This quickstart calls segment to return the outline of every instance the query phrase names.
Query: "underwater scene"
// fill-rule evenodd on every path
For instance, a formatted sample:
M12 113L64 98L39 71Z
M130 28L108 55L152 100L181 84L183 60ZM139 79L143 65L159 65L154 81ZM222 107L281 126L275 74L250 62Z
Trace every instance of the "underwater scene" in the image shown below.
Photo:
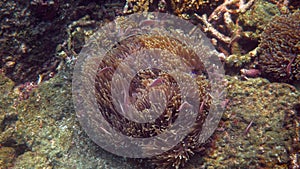
M266 169L272 168L300 169L300 0L91 0L87 1L81 0L0 0L0 169L206 169L223 168L234 169L245 168Z

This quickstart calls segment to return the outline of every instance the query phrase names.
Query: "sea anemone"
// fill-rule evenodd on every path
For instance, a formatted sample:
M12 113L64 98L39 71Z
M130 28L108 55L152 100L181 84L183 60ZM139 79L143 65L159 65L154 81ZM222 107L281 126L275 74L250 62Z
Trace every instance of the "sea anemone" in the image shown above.
M284 16L276 16L264 30L261 36L261 41L259 47L259 55L257 59L258 67L261 70L262 76L267 78L272 81L283 82L294 82L300 80L300 11Z
M194 75L198 86L198 91L189 91L200 98L198 115L192 130L183 140L170 150L160 155L154 156L150 160L162 168L177 168L183 166L194 153L200 147L199 136L210 105L211 99L207 92L209 85L203 63L198 58L195 53L177 40L167 37L151 35L145 35L141 36L137 35L126 39L118 44L106 57L99 66L95 87L97 95L97 100L100 110L107 121L119 131L125 135L138 138L143 137L150 137L155 136L163 132L169 128L178 116L179 111L184 105L188 106L189 103L181 104L181 99L180 90L183 90L168 73L158 69L148 69L139 71L130 84L128 95L128 102L131 102L139 112L124 112L130 117L135 116L139 113L141 117L148 113L150 108L156 101L151 102L149 98L149 93L153 90L159 90L157 94L164 93L167 100L167 106L161 115L152 122L146 123L138 123L129 120L120 114L116 108L112 104L112 94L110 90L112 87L110 82L118 66L122 60L136 51L140 50L163 49L174 55L180 56L181 60L174 57L165 56L165 62L171 63L176 66L184 62L193 68L191 74L176 74L181 79L186 79L186 85L182 86L188 88L190 83L187 76ZM124 91L122 81L118 80L119 84L116 84L117 90ZM164 147L164 145L159 143L155 143L157 147ZM147 59L147 54L137 57ZM156 111L161 110L157 106ZM160 97L155 95L154 99ZM127 71L131 71L129 67ZM124 103L127 104L125 99ZM126 111L126 109L120 111Z
M73 96L78 117L81 124L91 139L104 149L117 155L132 158L141 158L149 160L159 168L179 168L185 166L186 162L197 152L214 131L221 117L222 99L224 95L223 76L224 71L215 51L204 34L188 22L166 14L154 13L132 15L127 18L120 18L97 31L82 50L75 66L73 81Z

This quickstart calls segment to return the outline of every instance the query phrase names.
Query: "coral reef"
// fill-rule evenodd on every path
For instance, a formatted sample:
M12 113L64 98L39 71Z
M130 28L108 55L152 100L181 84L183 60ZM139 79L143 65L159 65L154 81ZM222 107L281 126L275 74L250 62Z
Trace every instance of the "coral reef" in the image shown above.
M284 16L278 16L274 17L273 21L267 26L261 36L261 41L259 47L259 55L257 58L257 68L261 70L262 76L267 78L272 81L283 82L294 82L300 80L300 12L298 11L294 13Z
M129 169L154 168L146 160L122 158L107 152L94 143L85 133L76 118L73 107L71 94L72 69L64 68L64 64L72 65L86 40L95 30L99 26L109 20L113 20L116 15L122 15L122 9L127 13L146 11L157 11L174 13L185 19L192 19L195 15L197 24L201 21L200 25L223 55L223 59L230 68L238 68L237 73L241 69L247 77L256 77L261 74L272 81L298 83L300 78L299 71L300 67L299 20L299 9L300 5L298 0L259 0L255 1L243 0L195 0L190 1L166 0L155 1L139 0L128 0L124 8L125 2L112 0L107 4L102 4L103 1L47 0L20 1L16 0L2 0L0 4L0 21L1 25L0 34L0 138L0 168L96 168ZM224 114L218 128L210 141L209 147L194 146L192 132L185 140L191 143L181 153L168 152L149 160L160 168L182 166L186 169L219 168L300 168L299 151L300 97L299 90L290 85L283 83L274 83L262 78L246 78L240 81L240 75L228 78L228 92L227 109ZM148 75L152 71L139 73L135 80L142 91L146 88L142 85L152 83L155 77L162 76L168 79L163 73ZM149 80L142 83L138 79L142 76L148 76ZM138 98L135 102L137 106L144 102L143 98ZM256 57L253 67L245 67L245 63L253 62ZM179 143L174 149L182 147L184 143ZM280 16L273 16L292 12L296 13ZM199 84L207 84L199 77ZM138 38L140 42L145 41L142 36ZM261 44L256 48L259 38ZM267 23L272 20L267 27Z

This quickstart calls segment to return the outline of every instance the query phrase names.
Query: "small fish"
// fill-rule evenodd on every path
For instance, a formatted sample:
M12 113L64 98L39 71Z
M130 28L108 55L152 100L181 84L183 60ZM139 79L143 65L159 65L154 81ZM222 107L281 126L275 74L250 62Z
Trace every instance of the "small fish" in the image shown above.
M185 107L189 107L187 108L192 107L191 103L190 105L186 100L183 104L182 103L178 109L178 111L180 111Z
M201 103L201 104L199 108L199 113L202 113L204 109L204 106L207 100L207 97L205 97Z
M105 128L101 126L100 129L106 134L110 135L112 134L105 129Z
M251 125L252 127L253 121L253 120L251 120L251 121L246 128L244 132L244 136L245 135L249 132Z
M296 57L296 54L290 61L288 65L287 66L286 71L288 75L288 77L291 73L291 68L292 64L294 61Z
M105 72L109 70L113 70L113 68L111 67L105 67L103 68L99 71L98 72L99 74Z
M260 76L258 75L262 75L261 74L260 70L256 69L242 69L240 70L242 75L246 75L245 76L254 78Z
M150 84L149 88L150 87L152 87L160 85L164 83L164 79L160 77L156 79Z
M146 27L154 27L163 26L161 25L165 24L166 21L161 20L157 20L147 19L149 20L145 20L141 21L139 25L141 28Z

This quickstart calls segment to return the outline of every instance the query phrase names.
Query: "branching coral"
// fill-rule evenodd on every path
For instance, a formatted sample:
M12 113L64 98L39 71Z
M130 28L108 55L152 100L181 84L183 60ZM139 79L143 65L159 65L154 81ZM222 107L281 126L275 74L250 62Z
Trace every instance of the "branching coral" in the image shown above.
M196 13L195 15L198 19L204 23L205 28L205 32L208 32L221 41L226 43L229 44L236 40L237 36L241 36L239 34L241 28L234 22L231 15L236 14L243 13L250 8L254 1L255 0L250 0L249 2L245 3L245 1L241 0L225 0L222 4L218 6L208 18L206 14L202 15L204 16L198 16ZM213 27L211 23L212 21L216 21L221 19L223 18L226 27L231 30L230 34L232 34L231 37L224 35L215 28ZM228 6L234 6L236 7L232 9Z
M244 44L247 40L249 42L253 41L253 32L244 29L241 25L239 18L242 14L249 10L254 5L254 0L247 0L249 1L241 0L226 0L221 4L215 8L213 12L209 15L206 13L200 16L196 13L194 14L197 19L203 24L202 28L204 32L205 32L212 37L212 40L217 49L224 54L221 59L227 63L232 66L239 67L244 63L250 61L253 56L253 53L255 53L255 49L249 46L244 49L241 43L242 40ZM251 54L244 54L250 52L251 50Z
M275 17L271 23L267 26L262 34L259 52L259 55L257 59L257 65L262 72L262 76L266 77L272 81L287 82L300 81L300 13L299 11L292 14L285 16L279 16Z

